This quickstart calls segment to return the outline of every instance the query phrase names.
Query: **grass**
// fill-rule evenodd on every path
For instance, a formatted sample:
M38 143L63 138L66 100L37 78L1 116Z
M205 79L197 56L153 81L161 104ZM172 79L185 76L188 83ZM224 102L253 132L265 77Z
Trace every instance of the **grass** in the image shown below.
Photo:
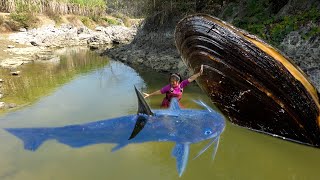
M8 25L9 25L11 29L16 30L22 27L27 28L32 28L36 26L37 20L36 16L33 15L33 13L11 13L9 17L10 17L10 19Z
M121 22L117 21L118 20L111 18L106 17L102 18L104 21L108 23L108 25L121 25Z
M106 2L103 0L64 0L68 3L78 4L82 6L89 7L97 7L106 8Z
M95 22L91 19L88 17L82 17L81 20L82 23L87 27L91 29L95 28Z
M0 25L1 25L5 23L5 19L1 14L0 19Z
M121 19L126 27L131 27L132 26L132 22L131 22L129 17L123 14L119 13L115 13L111 14L113 17Z
M261 3L251 4L249 2L247 16L239 20L234 21L234 25L250 32L257 35L271 43L275 45L279 45L285 37L287 35L291 32L299 29L304 26L308 24L313 24L305 33L303 36L306 39L316 35L320 34L320 28L316 22L320 21L320 13L315 6L310 10L291 15L288 15L284 17L277 18L273 15L262 9Z
M46 14L48 17L54 21L56 21L54 22L58 25L60 25L63 21L60 14L56 13L54 13L54 12L50 10L51 11L47 11Z

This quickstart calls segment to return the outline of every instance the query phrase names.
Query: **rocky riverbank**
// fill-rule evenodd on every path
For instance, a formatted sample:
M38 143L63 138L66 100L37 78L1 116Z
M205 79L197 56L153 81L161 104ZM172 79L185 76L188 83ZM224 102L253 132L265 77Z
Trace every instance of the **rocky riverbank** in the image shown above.
M294 63L300 67L309 77L318 90L319 92L320 90L320 37L318 36L313 37L308 39L303 38L302 33L303 29L299 31L294 31L285 37L280 46L281 51L282 51L292 59Z
M107 55L134 67L141 66L152 69L159 72L177 72L181 74L183 78L185 78L193 73L188 70L186 65L182 61L178 52L175 46L174 31L176 23L180 20L181 16L173 17L169 17L167 23L166 21L166 26L159 26L152 24L156 21L161 18L161 14L151 17L144 22L141 29L139 29L132 43L116 48L112 49L108 49L101 55Z
M25 63L36 61L57 61L58 57L53 54L53 49L71 46L90 46L91 48L95 48L101 45L125 44L131 42L136 33L136 28L129 28L122 26L96 27L94 31L84 26L78 27L69 24L65 24L58 27L51 25L45 26L38 28L29 30L23 29L20 30L21 32L9 34L7 38L13 44L8 44L6 49L2 50L7 54L6 58L1 60L0 67L7 68L16 68ZM16 47L17 44L26 46L23 47Z
M174 41L174 32L175 24L179 21L180 17L175 17L171 18L167 18L172 22L167 23L163 29L147 24L139 31L132 43L119 48L106 50L103 54L109 56L133 66L143 66L161 72L179 72L182 76L186 77L192 74L183 63L176 49ZM320 39L319 35L307 38L304 37L305 31L315 26L316 25L310 25L309 27L305 27L295 31L293 31L286 36L277 48L285 55L292 59L294 63L298 65L306 74L318 90L320 92ZM160 19L156 16L146 22L154 23L156 19Z

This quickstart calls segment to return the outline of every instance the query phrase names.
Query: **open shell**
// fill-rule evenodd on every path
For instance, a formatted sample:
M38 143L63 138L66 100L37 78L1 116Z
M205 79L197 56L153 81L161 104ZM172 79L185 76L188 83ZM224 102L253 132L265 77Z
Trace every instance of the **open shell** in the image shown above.
M268 134L292 141L313 146L320 147L320 136L319 93L311 83L303 72L287 57L278 50L272 47L260 39L217 18L202 14L196 14L184 18L177 24L175 34L176 45L186 65L193 71L199 71L201 64L204 64L204 74L197 79L199 85L212 101L229 119L233 123L250 129Z

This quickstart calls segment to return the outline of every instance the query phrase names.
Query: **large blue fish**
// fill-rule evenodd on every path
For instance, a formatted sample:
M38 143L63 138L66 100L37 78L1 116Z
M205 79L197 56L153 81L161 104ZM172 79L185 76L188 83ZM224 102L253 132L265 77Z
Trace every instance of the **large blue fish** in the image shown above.
M177 143L171 153L176 159L179 176L183 173L187 164L189 154L190 144L200 142L211 138L210 143L200 151L195 158L199 156L214 143L213 159L215 155L218 147L220 136L224 129L225 125L225 121L223 116L212 109L201 101L196 102L203 106L206 110L187 109L180 109L177 99L173 99L169 109L163 110L154 110L153 113L139 91L135 88L139 103L138 113L134 115L129 115L121 117L83 124L60 127L28 128L6 128L6 130L19 138L23 141L25 150L36 151L42 143L50 139L55 139L59 142L74 148L78 148L94 144L109 143L115 143L116 145L111 151L115 151L120 149L131 143L142 143L152 141L169 141Z

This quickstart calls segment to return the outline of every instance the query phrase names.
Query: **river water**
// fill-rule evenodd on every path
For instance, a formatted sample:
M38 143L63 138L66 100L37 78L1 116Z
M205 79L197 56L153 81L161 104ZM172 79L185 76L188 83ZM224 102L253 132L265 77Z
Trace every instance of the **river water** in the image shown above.
M212 148L210 148L197 159L191 160L208 142L202 142L191 145L190 157L185 173L179 178L176 168L176 160L170 156L174 144L170 142L150 142L139 144L131 144L115 152L110 152L114 144L99 144L87 146L80 148L72 148L53 140L48 140L35 152L24 150L22 142L17 138L3 129L10 127L52 127L79 124L136 113L137 109L137 101L133 86L145 92L152 92L164 86L168 80L166 75L149 70L137 71L117 61L112 60L105 56L101 57L95 53L84 48L72 48L57 52L61 57L61 61L47 65L37 63L25 65L22 70L23 74L19 77L8 77L4 88L13 91L5 99L29 104L4 114L0 118L0 179L17 180L50 180L54 179L65 180L75 179L79 180L96 179L162 179L238 179L242 180L255 179L318 179L318 167L320 160L320 150L285 141L255 132L230 124L228 121L224 132L221 136L219 148L214 161L211 157ZM182 104L188 108L201 108L191 100L199 99L212 106L207 96L193 83L185 89ZM163 96L150 97L147 101L154 110L158 108ZM1 71L4 77L7 72Z

